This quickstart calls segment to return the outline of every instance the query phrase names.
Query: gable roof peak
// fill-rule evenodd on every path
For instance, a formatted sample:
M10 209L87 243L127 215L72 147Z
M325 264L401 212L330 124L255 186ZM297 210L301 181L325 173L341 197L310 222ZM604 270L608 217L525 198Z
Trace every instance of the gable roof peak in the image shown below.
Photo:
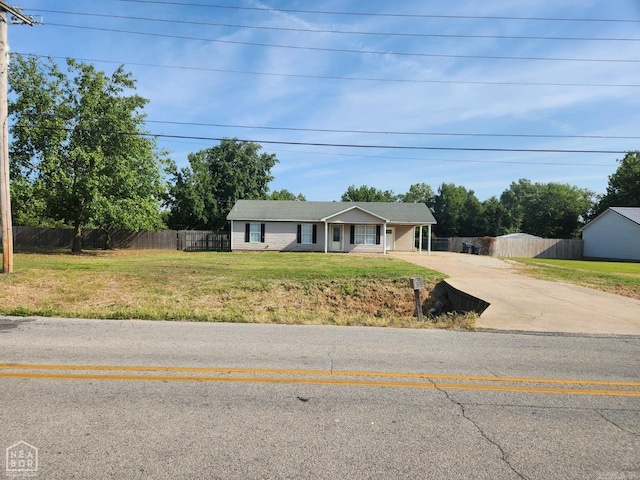
M634 222L635 223L640 224L640 207L609 207L609 209L618 214Z

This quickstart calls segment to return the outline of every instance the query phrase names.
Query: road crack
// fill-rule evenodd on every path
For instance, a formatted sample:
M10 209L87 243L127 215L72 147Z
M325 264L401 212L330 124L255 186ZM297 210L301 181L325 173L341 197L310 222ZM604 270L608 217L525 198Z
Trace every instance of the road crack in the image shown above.
M629 434L636 436L636 437L640 437L640 434L637 433L627 429L619 425L615 422L604 415L601 411L597 410L596 409L596 413L606 421L621 430Z
M506 452L499 443L495 441L486 434L478 423L469 416L464 405L450 396L446 390L438 386L433 380L429 379L429 381L433 384L435 389L444 394L444 395L450 402L458 407L462 413L462 417L473 425L484 439L499 450L502 461L520 478L524 480L530 480L517 470L515 468L508 460Z
M335 351L335 347L334 345L328 353L328 355L330 362L330 374L333 375L334 367L334 363L333 354Z

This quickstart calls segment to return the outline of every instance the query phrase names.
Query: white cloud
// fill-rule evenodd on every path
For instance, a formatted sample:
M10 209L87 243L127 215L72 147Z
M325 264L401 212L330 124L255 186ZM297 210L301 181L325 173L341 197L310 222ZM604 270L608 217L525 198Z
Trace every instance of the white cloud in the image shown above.
M355 81L243 74L229 71L348 77L507 82L639 84L640 63L521 61L343 53L172 39L47 26L46 21L216 39L237 42L310 46L318 48L445 54L578 58L637 58L637 42L599 42L544 40L432 38L314 33L157 23L49 14L44 25L27 31L11 27L12 48L17 51L128 62L138 81L138 93L152 100L147 110L150 120L346 130L423 132L427 131L635 136L639 121L637 88L608 88ZM483 198L498 194L512 182L524 177L537 181L557 179L602 191L619 155L558 155L466 152L386 151L264 144L264 150L278 152L282 162L274 169L276 184L316 199L337 199L349 184L365 184L402 193L413 183L425 181L435 187L444 181L465 185ZM79 2L68 8L80 11L208 22L308 29L377 32L570 37L638 37L637 26L618 23L593 22L589 23L367 16L357 17L168 6L105 5L99 2ZM322 0L313 4L281 0L277 6L310 10L369 11L418 14L543 17L640 18L637 1L600 2L593 0L519 0L441 2L405 1L400 3ZM215 137L231 136L301 142L488 147L614 150L632 148L638 140L450 137L374 135L163 125L153 124L151 130L174 134ZM207 147L211 141L171 141L162 144L174 149L177 163L186 164L186 153ZM217 69L225 72L165 69L135 66L135 62ZM534 165L542 161L612 164L611 168ZM527 161L527 165L463 163L454 160ZM45 0L22 0L24 9L51 8ZM268 7L277 3L255 1L244 4ZM344 153L363 154L364 158L335 155ZM116 65L97 65L112 70ZM428 161L429 157L450 161Z

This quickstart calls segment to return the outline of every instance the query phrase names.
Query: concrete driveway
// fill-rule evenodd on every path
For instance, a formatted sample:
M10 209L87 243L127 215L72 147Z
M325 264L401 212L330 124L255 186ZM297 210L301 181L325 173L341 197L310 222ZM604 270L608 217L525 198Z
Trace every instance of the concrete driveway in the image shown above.
M574 333L640 335L640 301L625 297L569 284L539 280L519 274L513 263L492 257L446 252L433 252L430 256L425 253L405 253L393 252L393 256L415 264L447 274L449 283L456 288L486 301L491 304L478 320L479 328L544 332L561 332Z

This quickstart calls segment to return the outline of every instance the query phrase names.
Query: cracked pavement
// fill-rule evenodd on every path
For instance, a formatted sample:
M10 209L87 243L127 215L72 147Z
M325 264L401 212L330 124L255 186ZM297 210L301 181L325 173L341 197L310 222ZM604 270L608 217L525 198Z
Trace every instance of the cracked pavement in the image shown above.
M386 479L390 478L557 479L640 479L640 336L551 335L374 328L55 319L4 319L0 320L0 449L22 440L39 448L40 478L144 479L207 478Z
M443 393L446 399L459 408L463 418L469 421L477 430L484 439L491 445L495 446L499 451L502 460L517 477L523 479L528 479L515 469L513 465L509 461L508 454L498 442L488 436L477 422L468 415L464 404L454 399L445 389L438 387L436 383L432 382L437 390ZM488 452L486 452L487 456Z

